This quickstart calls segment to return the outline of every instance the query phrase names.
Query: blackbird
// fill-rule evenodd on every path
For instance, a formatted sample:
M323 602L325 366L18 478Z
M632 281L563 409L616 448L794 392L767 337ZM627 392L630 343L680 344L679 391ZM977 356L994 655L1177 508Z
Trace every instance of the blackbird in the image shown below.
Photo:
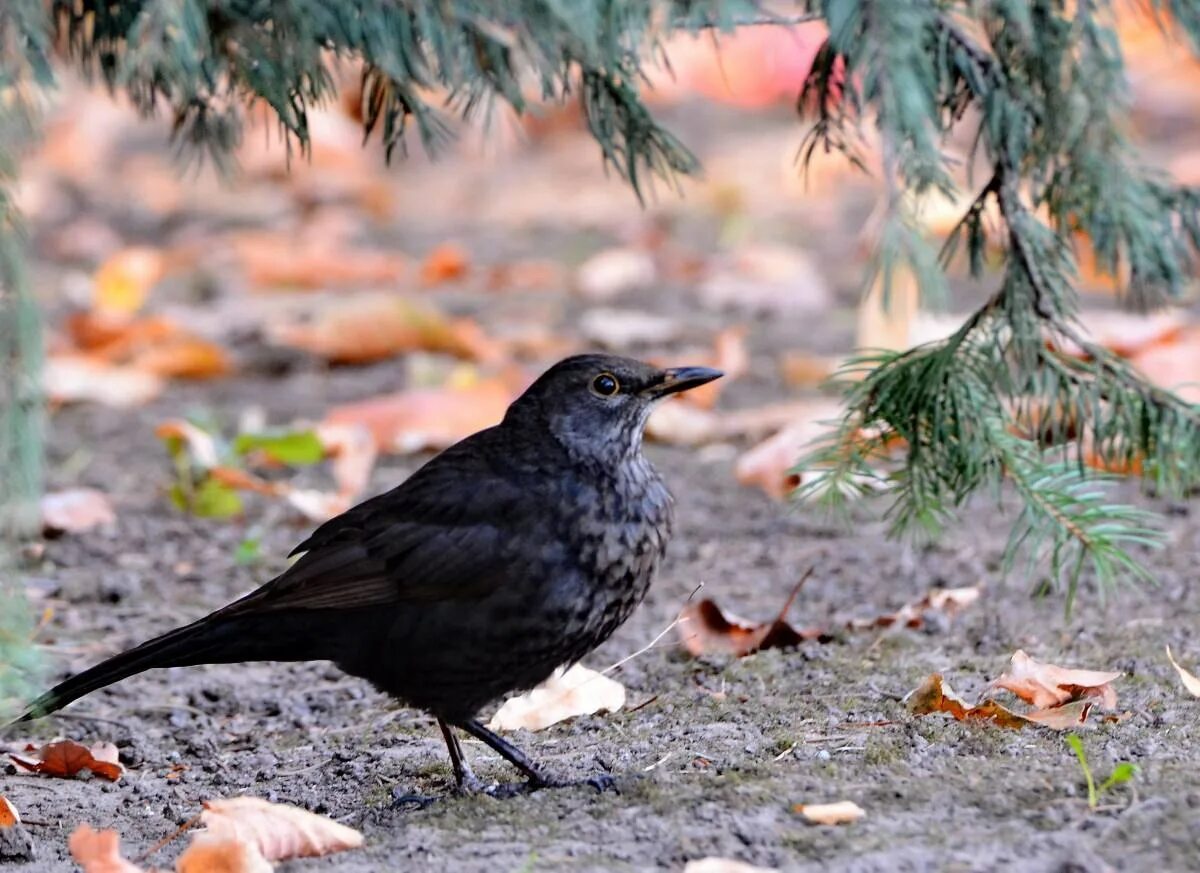
M482 707L509 692L529 689L605 642L645 596L671 535L673 499L641 449L648 415L661 399L720 378L720 371L702 367L660 368L622 357L586 353L554 364L510 405L501 423L464 439L430 460L402 484L322 524L292 552L302 554L292 566L256 591L192 624L170 631L67 679L34 701L18 721L44 716L91 692L151 668L252 661L328 660L405 703L435 715L445 740L459 790L482 789L463 756L455 727L477 737L522 771L533 788L563 784L475 719Z

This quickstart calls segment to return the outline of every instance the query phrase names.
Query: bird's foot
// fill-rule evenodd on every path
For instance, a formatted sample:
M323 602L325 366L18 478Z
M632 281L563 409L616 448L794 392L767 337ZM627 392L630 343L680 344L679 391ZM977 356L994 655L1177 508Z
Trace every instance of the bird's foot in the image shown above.
M462 796L471 796L481 794L491 794L493 790L497 787L496 783L483 780L474 775L471 771L467 770L463 777L456 783L455 793Z
M565 788L586 785L592 787L599 794L611 789L619 793L615 777L605 771L582 779L568 779L539 772L536 776L532 776L526 784L530 790L535 790L549 788Z
M409 809L418 810L424 809L436 802L439 798L435 796L423 795L412 793L404 792L398 787L392 789L391 809L404 810Z

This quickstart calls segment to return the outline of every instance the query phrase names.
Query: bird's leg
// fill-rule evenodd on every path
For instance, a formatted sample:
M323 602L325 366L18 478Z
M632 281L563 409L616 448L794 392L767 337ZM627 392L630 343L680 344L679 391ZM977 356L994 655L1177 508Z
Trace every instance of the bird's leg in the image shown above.
M457 787L460 792L468 794L478 793L485 790L486 786L472 771L465 757L461 746L452 726L439 717L438 724L446 743Z
M518 748L476 721L464 721L457 725L489 746L528 777L530 788L564 787L575 784L568 780L546 773ZM611 776L604 774L584 781L601 792L615 785Z

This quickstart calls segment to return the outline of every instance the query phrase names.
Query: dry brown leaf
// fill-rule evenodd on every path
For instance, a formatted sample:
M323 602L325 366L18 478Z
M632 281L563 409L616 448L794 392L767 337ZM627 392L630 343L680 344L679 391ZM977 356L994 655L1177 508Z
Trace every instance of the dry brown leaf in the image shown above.
M430 251L421 265L420 276L422 284L430 286L458 280L466 276L470 268L470 258L465 248L455 243L442 243Z
M111 781L118 781L124 773L124 767L119 763L116 745L103 742L87 747L70 740L58 740L45 745L39 749L29 748L35 757L27 757L23 755L10 754L10 759L19 767L28 771L58 778L73 778L85 769Z
M142 869L122 857L120 853L120 835L114 830L97 831L86 823L78 826L68 838L68 846L73 859L82 867L83 873L142 873Z
M557 290L565 287L567 283L565 270L558 262L550 260L525 260L494 265L488 269L485 285L491 291L508 291L513 290L526 291Z
M507 699L494 715L488 725L489 729L507 731L523 729L537 731L573 717L601 712L616 712L626 704L626 689L621 683L580 664L574 664L565 671L558 670L547 680L528 692Z
M786 619L786 615L800 590L811 575L809 570L794 587L777 616L771 621L756 623L725 613L711 598L687 604L682 611L677 627L681 642L686 650L693 655L724 654L740 657L765 649L791 647L808 640L826 641L832 639L824 630L813 628L797 630Z
M201 821L213 838L239 840L257 847L263 857L270 861L280 861L294 858L322 856L361 846L363 839L362 833L330 819L287 804L274 804L253 796L204 801Z
M918 716L938 712L948 714L961 721L973 720L990 721L1002 727L1018 729L1029 723L1024 717L987 698L979 705L970 705L950 687L941 674L935 672L905 698L909 711Z
M862 819L866 814L864 810L851 800L820 804L796 804L794 810L799 813L810 823L824 825L835 825L851 823Z
M1093 704L1092 700L1077 700L1061 706L1021 713L1009 709L988 697L976 705L970 704L955 692L940 674L934 673L904 699L911 713L919 716L937 712L949 714L959 721L987 721L1008 729L1020 729L1030 724L1036 724L1056 730L1066 730L1076 728L1085 723Z
M951 618L976 601L982 593L982 585L953 588L934 588L922 598L904 605L897 612L884 614L872 619L856 619L849 622L847 628L854 630L862 630L883 627L898 626L913 629L921 628L924 624L926 615L931 612L943 613Z
M1172 654L1169 645L1166 645L1166 655L1168 660L1177 672L1187 691L1194 697L1200 697L1200 678L1183 668L1177 663Z
M378 448L385 452L408 453L429 449L440 450L479 430L497 423L502 419L515 394L505 380L488 377L471 385L409 390L334 407L328 414L323 425L361 425L371 433Z
M67 532L79 533L100 525L113 523L117 518L109 500L101 491L88 488L77 488L45 494L40 501L40 506L43 531L48 534Z
M66 319L67 335L76 348L114 362L123 361L140 350L176 340L184 336L184 331L173 319L151 315L135 317L129 315L89 311L73 313Z
M226 487L237 490L254 492L268 496L278 496L288 491L288 486L284 483L271 482L243 469L219 464L208 469L209 476Z
M275 867L260 853L257 845L235 838L202 832L194 835L187 849L178 859L175 866L176 873L271 873Z
M98 312L108 314L133 314L141 308L153 286L162 279L167 267L167 259L161 251L145 247L133 247L120 250L104 261L96 271L93 282L92 308Z
M818 399L797 408L792 420L772 435L739 457L735 465L735 475L740 484L757 486L773 498L780 499L800 484L800 477L791 471L798 459L817 441L830 433L830 422L840 418L844 411L842 402L829 399Z
M227 375L232 369L231 361L223 348L216 344L200 338L184 336L164 344L147 349L135 355L130 362L133 367L167 378L206 379Z
M43 386L50 400L59 403L91 401L119 408L141 405L157 397L163 389L164 383L160 376L131 367L115 365L83 355L51 355L44 364L42 376Z
M323 357L334 363L353 364L384 360L405 352L419 350L448 353L459 357L493 363L503 358L503 351L496 342L487 337L480 326L468 319L451 319L433 309L389 296L374 296L324 307L310 322L273 325L267 333L274 343L295 347Z
M15 806L4 796L0 794L0 828L7 828L21 823L19 813Z
M1103 709L1112 710L1116 708L1117 695L1111 684L1123 674L1119 672L1109 672L1069 669L1037 661L1020 649L1013 654L1008 670L991 685L1008 690L1040 710L1087 697L1098 698Z

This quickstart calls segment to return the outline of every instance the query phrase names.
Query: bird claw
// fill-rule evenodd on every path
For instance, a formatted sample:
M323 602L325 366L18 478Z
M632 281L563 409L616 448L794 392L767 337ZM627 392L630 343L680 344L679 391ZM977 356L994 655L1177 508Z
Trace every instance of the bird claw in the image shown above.
M422 810L430 806L438 800L436 796L422 795L411 793L404 793L398 788L392 789L392 798L391 809L407 809Z

